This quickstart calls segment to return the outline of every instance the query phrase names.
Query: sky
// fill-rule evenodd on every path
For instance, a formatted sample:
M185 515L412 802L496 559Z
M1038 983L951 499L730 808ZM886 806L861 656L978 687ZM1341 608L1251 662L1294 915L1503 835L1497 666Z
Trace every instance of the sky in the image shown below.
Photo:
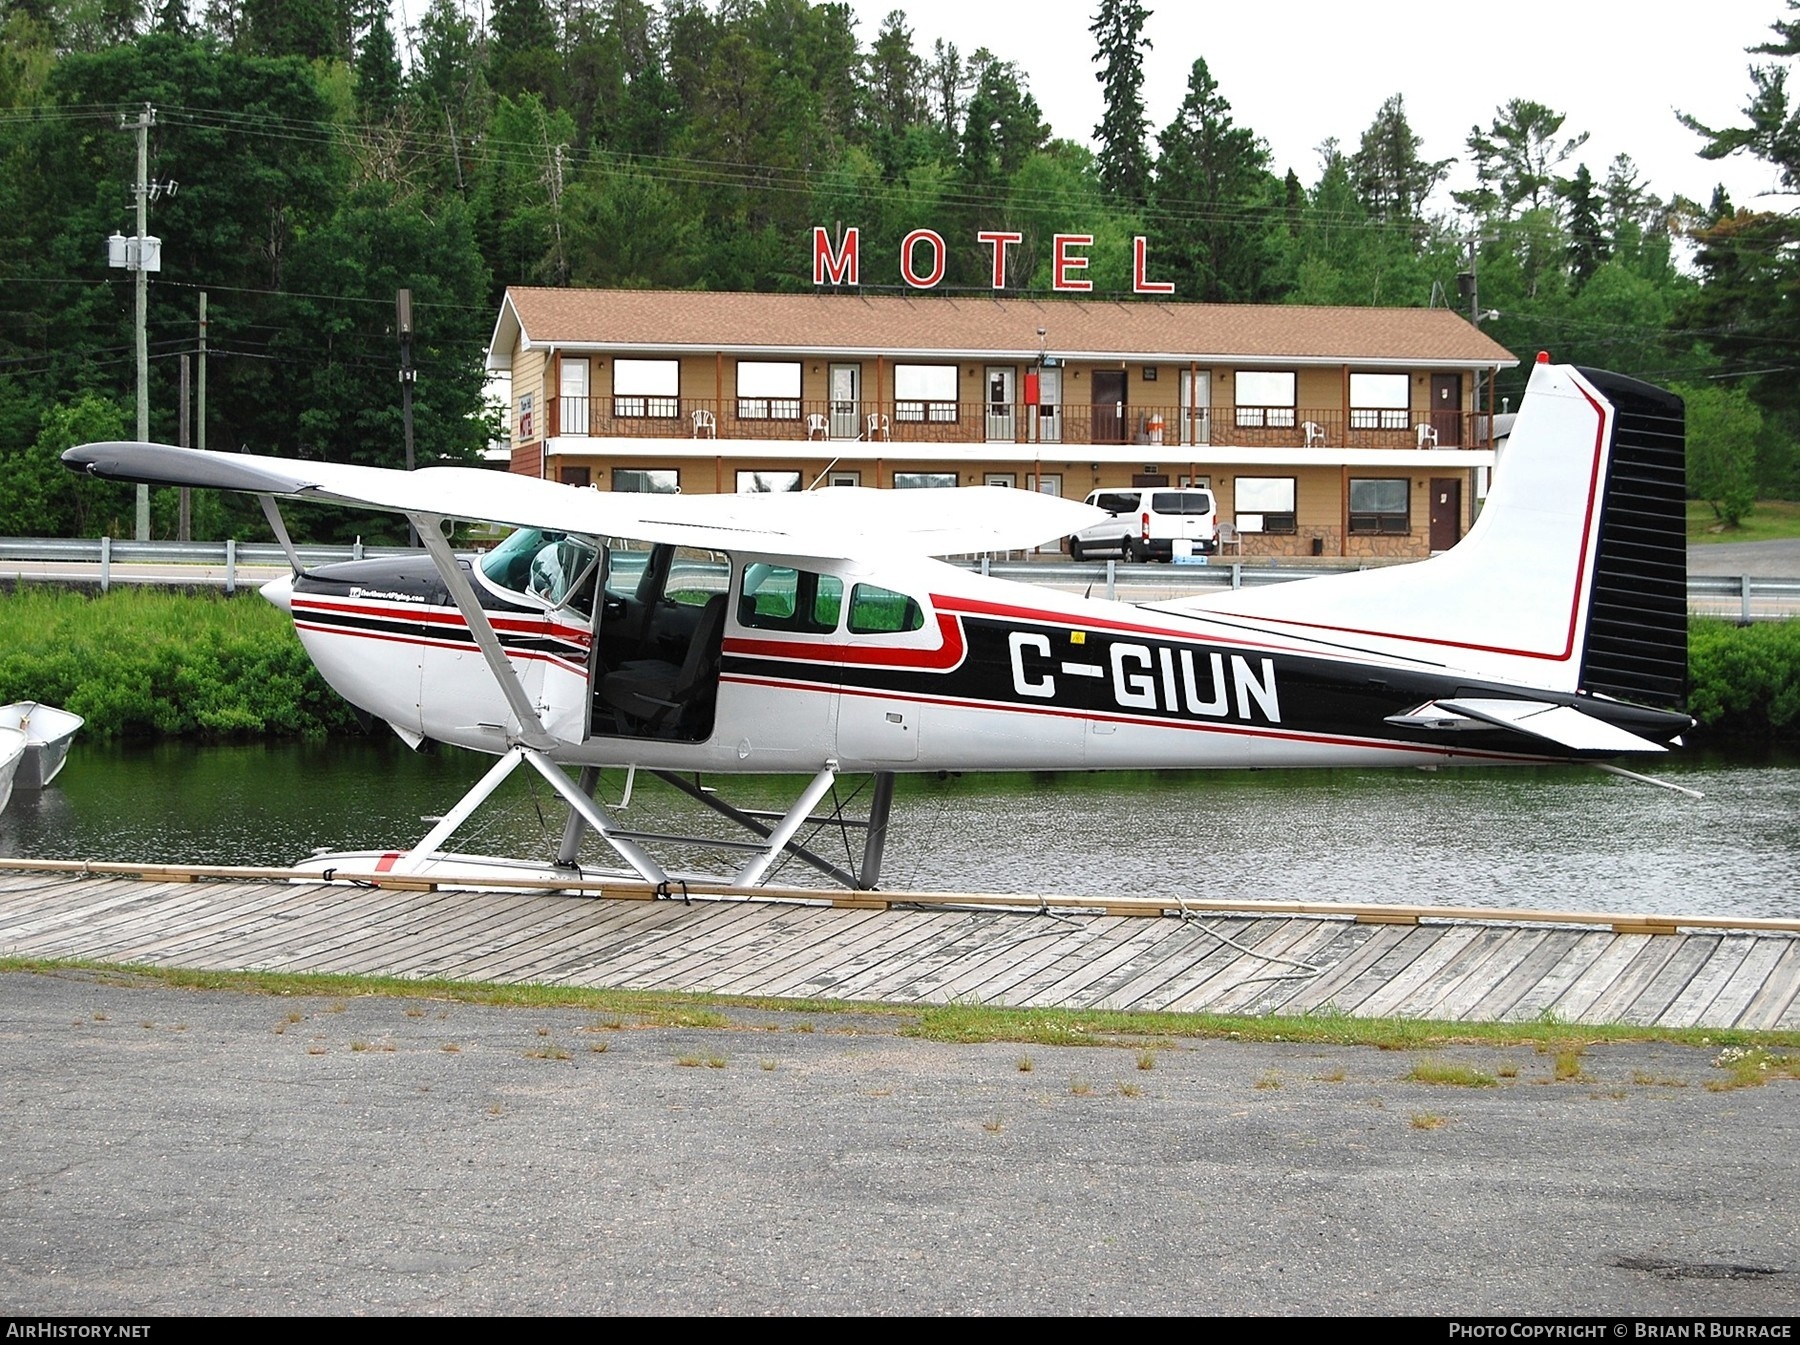
M1751 85L1747 48L1770 40L1773 20L1790 17L1785 0L1714 0L1677 9L1631 0L1566 0L1538 11L1519 5L1476 7L1394 0L1363 3L1290 0L1204 4L1197 0L1141 0L1149 11L1143 92L1152 135L1174 119L1195 57L1204 57L1239 126L1247 126L1269 143L1278 175L1292 168L1307 187L1319 178L1319 144L1331 137L1352 153L1385 99L1399 92L1426 159L1467 158L1466 141L1472 126L1489 127L1500 104L1514 98L1534 100L1567 115L1562 135L1591 134L1565 167L1584 161L1601 181L1616 154L1630 154L1646 187L1665 198L1677 192L1704 204L1721 181L1738 207L1750 205L1779 186L1767 164L1740 156L1710 164L1696 157L1701 140L1675 120L1678 110L1714 127L1741 124ZM905 11L919 55L929 59L936 38L954 42L965 56L982 46L1021 67L1054 135L1089 145L1104 108L1090 25L1098 0L850 0L865 50L891 9ZM1473 172L1458 163L1447 186L1469 186ZM1762 209L1790 203L1762 200Z

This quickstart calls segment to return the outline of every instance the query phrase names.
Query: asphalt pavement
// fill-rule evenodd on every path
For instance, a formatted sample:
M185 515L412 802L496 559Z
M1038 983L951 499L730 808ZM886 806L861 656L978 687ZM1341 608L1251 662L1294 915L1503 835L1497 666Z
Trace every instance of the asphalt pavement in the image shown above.
M1162 1047L951 1045L901 1035L907 1020L855 1013L731 1010L695 1027L646 1026L586 1010L478 1006L433 999L287 997L182 989L70 972L0 974L0 1313L27 1315L511 1314L808 1315L1578 1315L1625 1319L1800 1315L1800 1108L1792 1080L1723 1091L1715 1046L1599 1045L1559 1061L1531 1046L1402 1051L1213 1039ZM1411 1078L1419 1064L1461 1066L1481 1077L1460 1084Z

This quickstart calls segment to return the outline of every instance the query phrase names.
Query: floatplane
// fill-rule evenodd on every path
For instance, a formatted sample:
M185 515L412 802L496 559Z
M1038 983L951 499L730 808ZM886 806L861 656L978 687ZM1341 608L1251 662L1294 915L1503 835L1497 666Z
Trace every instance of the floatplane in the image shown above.
M938 558L1034 547L1093 523L1100 512L1078 502L990 487L906 491L834 488L795 493L701 497L603 492L466 467L402 471L134 443L88 443L63 455L70 467L105 479L243 491L256 495L294 570L268 586L330 686L414 747L446 742L499 759L411 850L362 856L363 868L436 875L474 860L443 851L451 836L521 764L539 773L570 809L552 874L582 874L577 852L590 830L639 878L659 886L690 877L750 890L791 854L848 889L876 888L898 772L1545 764L1664 754L1693 723L1680 707L1686 675L1683 408L1677 396L1623 377L1539 360L1481 516L1455 548L1418 563L1134 605L989 578ZM659 838L630 830L596 794L601 768L652 773L742 827L728 873L674 872L652 853ZM426 554L304 568L289 539L280 501L320 501L403 514L415 527ZM868 805L841 863L804 843L801 833L845 776L860 776ZM738 808L703 780L745 773L803 778L786 810ZM491 552L458 556L446 536L456 520L487 520L513 529ZM338 855L314 863L353 871L357 857Z

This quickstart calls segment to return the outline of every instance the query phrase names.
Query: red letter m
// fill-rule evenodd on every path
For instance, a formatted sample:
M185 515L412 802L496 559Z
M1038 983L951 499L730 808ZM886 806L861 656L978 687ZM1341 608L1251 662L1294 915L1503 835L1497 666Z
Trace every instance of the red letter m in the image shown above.
M830 284L859 285L859 229L854 227L846 229L840 250L834 252L831 247L828 231L822 227L815 227L813 245L813 283L817 285Z

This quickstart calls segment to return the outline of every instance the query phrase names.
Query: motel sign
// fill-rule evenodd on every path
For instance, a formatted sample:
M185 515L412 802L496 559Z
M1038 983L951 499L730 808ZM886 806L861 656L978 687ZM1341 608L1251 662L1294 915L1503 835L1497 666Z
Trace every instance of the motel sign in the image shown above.
M942 281L945 272L946 246L943 236L928 228L915 228L903 238L899 248L899 267L902 280L913 289L928 290ZM860 285L860 229L846 229L840 247L833 248L827 229L815 226L813 242L813 284ZM1054 290L1066 292L1092 291L1092 281L1082 275L1090 263L1084 250L1093 244L1093 235L1055 234L1052 243L1052 282ZM989 249L991 260L991 289L1004 290L1007 251L1024 240L1021 232L985 230L977 233L977 241ZM1174 283L1148 279L1147 238L1140 235L1133 238L1133 291L1139 294L1166 295L1174 293Z

